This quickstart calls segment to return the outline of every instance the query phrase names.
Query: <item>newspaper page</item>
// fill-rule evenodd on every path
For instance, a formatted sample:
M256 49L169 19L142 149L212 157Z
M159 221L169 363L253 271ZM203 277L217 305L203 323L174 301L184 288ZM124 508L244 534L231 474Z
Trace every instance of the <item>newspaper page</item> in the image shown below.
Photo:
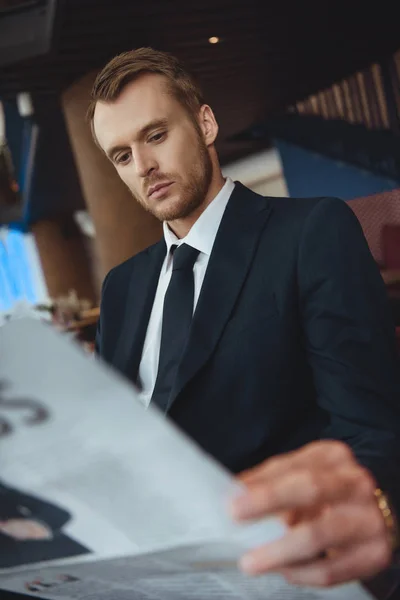
M275 579L249 579L239 574L235 565L243 551L274 539L283 534L283 525L275 517L251 524L236 524L229 517L226 507L228 498L241 489L232 476L179 430L155 408L144 409L137 399L135 388L112 370L84 353L73 340L66 339L49 325L30 319L21 319L2 326L0 333L0 588L48 598L98 598L101 589L113 598L179 598L179 585L188 598L200 597L200 581L210 586L201 593L201 598L259 598L258 584L262 586L264 598L303 596L270 596L265 592ZM351 588L352 598L369 598L355 583ZM158 573L147 573L153 560L157 561ZM31 583L46 580L55 576L57 584ZM281 582L279 594L289 587ZM172 572L165 573L165 563L171 566ZM124 579L116 573L125 568ZM170 596L165 594L172 585Z
M215 547L204 545L200 547L185 547L132 557L124 557L83 564L67 565L39 570L31 570L7 579L7 589L16 592L51 600L170 600L362 600L373 598L357 584L338 586L329 590L290 586L278 575L274 575L252 578L240 573L234 566L200 561L199 558L215 554Z

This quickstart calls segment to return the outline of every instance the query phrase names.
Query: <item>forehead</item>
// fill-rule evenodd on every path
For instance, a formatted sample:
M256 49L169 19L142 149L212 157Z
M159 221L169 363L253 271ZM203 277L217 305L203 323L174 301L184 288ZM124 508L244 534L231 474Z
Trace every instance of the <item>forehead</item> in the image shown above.
M136 80L127 85L117 100L107 103L99 101L96 105L93 122L94 130L100 146L105 150L117 143L123 143L122 138L135 138L143 127L157 119L171 119L185 111L168 89L166 78L162 75L152 74L146 74L141 76Z

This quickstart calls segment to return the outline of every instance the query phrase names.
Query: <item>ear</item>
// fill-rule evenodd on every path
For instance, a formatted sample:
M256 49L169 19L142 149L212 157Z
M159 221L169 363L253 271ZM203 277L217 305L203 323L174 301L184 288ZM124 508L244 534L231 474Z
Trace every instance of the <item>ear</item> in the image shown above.
M214 144L217 137L219 128L213 112L209 105L202 105L200 109L199 116L199 125L203 135L204 140L207 146L210 146Z

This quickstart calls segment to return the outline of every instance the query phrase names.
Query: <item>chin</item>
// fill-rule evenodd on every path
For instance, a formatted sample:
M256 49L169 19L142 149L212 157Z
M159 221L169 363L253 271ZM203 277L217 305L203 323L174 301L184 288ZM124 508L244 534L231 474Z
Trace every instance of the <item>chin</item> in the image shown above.
M188 208L186 204L180 199L176 199L175 201L168 199L161 204L163 205L156 208L153 213L160 221L173 221L179 219L184 218L188 216Z

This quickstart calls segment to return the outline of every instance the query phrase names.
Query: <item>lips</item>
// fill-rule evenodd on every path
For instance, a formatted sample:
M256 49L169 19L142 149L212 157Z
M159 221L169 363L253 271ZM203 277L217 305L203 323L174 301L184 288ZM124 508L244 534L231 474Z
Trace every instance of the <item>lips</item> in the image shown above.
M172 185L173 182L162 182L150 187L148 192L148 196L152 198L160 198L167 193L168 188Z

